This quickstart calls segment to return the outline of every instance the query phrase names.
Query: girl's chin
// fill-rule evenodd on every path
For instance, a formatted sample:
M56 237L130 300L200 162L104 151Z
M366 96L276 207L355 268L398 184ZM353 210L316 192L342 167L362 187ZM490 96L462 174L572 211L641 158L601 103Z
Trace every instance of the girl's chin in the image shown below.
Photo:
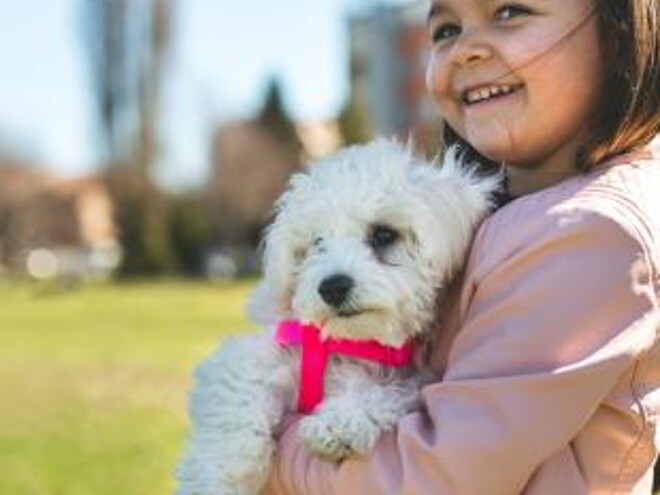
M517 163L521 160L520 154L515 152L510 146L486 145L474 146L480 154L493 161L499 163Z
M510 132L503 132L499 129L493 130L486 130L479 132L475 132L467 133L467 140L479 153L488 158L495 161L500 161L509 160L520 154L516 152L516 147L514 141Z
M516 164L523 164L530 161L529 150L516 146L514 142L509 138L500 140L486 139L478 140L476 139L469 141L478 152L485 157L497 163Z
M465 133L461 133L466 141L483 156L497 163L524 163L528 161L528 155L530 150L524 149L520 146L516 144L520 140L514 138L514 133L511 127L505 128L500 122L495 125L489 122L489 125L478 126L474 126L470 129L465 129Z

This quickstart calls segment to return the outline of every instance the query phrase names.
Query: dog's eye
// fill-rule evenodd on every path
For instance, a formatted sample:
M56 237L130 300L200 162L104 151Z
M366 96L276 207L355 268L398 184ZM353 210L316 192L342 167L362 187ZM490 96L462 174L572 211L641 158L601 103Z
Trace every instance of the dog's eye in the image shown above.
M385 225L375 225L372 229L369 235L368 242L371 247L375 249L382 249L390 246L396 242L400 238L400 234L396 230L389 226Z
M325 250L325 242L323 238L321 237L315 237L311 243L310 248L310 252L324 252Z

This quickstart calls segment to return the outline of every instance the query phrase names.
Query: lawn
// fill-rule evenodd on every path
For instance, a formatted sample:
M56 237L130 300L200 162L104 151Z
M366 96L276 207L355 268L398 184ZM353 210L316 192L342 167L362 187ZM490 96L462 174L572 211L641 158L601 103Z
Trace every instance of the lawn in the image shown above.
M28 285L0 285L0 465L0 493L28 495L170 495L174 488L172 473L185 437L186 423L185 406L191 371L196 362L211 351L225 332L250 329L244 318L244 305L251 283L222 286L198 283L162 282L102 285L63 291Z

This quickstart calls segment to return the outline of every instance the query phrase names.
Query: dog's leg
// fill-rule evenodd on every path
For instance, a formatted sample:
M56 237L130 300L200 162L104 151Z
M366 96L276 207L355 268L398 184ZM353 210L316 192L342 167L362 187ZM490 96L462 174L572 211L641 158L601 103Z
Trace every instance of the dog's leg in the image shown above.
M348 383L346 388L337 394L326 398L315 413L302 419L299 432L304 442L311 451L326 459L338 461L354 454L365 454L371 450L380 434L393 429L398 421L404 414L417 406L419 398L420 379L415 377L406 379L399 379L384 383L378 383L368 376L355 377L354 383Z
M285 411L290 408L295 390L295 367L288 352L275 344L270 335L264 334L258 336L229 338L215 354L200 365L196 373L197 382L190 399L191 438L187 454L178 468L179 495L257 495L267 479L273 448L272 432L279 423Z

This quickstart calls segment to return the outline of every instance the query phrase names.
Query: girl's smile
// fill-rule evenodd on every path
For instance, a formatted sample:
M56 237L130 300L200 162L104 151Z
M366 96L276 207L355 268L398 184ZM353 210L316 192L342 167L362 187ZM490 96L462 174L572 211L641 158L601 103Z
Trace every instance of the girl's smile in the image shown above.
M499 112L508 108L512 108L515 103L517 98L521 96L523 85L501 84L486 84L462 92L460 99L460 103L463 107L465 116L468 118L477 119L479 114L487 115L492 114L493 118L497 118Z
M483 155L523 169L544 170L555 176L574 171L575 157L587 126L599 100L602 68L596 20L593 14L595 0L524 0L514 3L489 0L432 0L429 16L429 32L433 43L427 71L427 86L439 105L444 120L461 136Z
M509 84L493 83L476 86L462 91L460 96L464 104L470 106L477 104L494 100L498 101L506 97L511 95L523 87L523 84Z

